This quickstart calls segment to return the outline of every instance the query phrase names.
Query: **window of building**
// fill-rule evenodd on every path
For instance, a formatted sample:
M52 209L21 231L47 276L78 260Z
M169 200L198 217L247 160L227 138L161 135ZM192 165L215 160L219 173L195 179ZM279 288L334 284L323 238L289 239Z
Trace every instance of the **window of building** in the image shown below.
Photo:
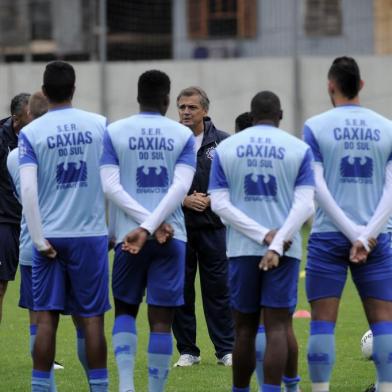
M48 40L52 39L52 23L51 4L50 0L32 0L30 3L30 12L31 34L31 40Z
M188 28L190 37L196 39L205 38L249 38L256 36L256 22L257 18L256 11L256 0L188 0Z
M342 34L342 11L341 0L306 0L305 27L305 31L308 36L336 36Z

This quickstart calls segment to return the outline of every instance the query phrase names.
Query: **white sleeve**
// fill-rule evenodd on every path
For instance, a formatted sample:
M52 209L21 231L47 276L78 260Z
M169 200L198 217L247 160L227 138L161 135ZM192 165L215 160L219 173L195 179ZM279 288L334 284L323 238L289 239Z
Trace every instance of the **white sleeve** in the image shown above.
M109 240L116 240L115 235L115 207L111 201L108 201L108 236Z
M294 200L289 213L283 225L278 231L268 249L274 251L281 255L283 254L284 242L288 240L291 240L295 233L299 231L303 224L315 211L314 204L314 189L311 187L300 186L295 188L294 193Z
M210 200L211 198L211 208L216 214L220 216L223 221L251 239L261 245L262 245L266 234L271 230L262 226L240 210L231 203L228 189L211 190Z
M189 165L183 164L177 164L175 167L173 177L173 181L166 194L151 214L140 226L145 229L150 233L154 233L159 226L164 222L166 218L170 215L180 206L189 190L193 180L195 169Z
M324 178L324 170L322 164L315 162L314 165L315 181L316 185L315 192L315 199L319 207L323 209L330 217L341 232L353 243L357 239L362 227L356 224L349 219L335 201L328 188Z
M23 207L23 211L31 238L37 250L41 251L48 249L43 233L42 224L39 206L38 197L37 174L37 166L33 165L23 166L20 169L21 197Z
M364 244L367 250L369 250L368 245L368 238L376 238L384 227L388 220L392 214L392 162L389 162L386 167L385 174L385 182L382 195L380 199L376 209L373 215L358 239L360 241Z
M100 172L102 186L106 197L114 203L139 224L145 220L150 214L150 212L140 204L126 192L120 182L120 171L118 166L110 165L101 167Z

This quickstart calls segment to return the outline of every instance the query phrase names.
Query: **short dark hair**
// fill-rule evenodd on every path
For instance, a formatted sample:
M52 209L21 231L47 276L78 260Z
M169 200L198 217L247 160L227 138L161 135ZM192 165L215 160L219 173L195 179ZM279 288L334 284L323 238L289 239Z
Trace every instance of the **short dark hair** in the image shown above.
M21 113L25 105L27 105L30 97L30 93L20 93L13 97L11 101L10 107L10 111L11 115L17 115Z
M357 96L360 89L361 78L360 73L359 67L357 63L353 58L344 56L343 57L339 57L334 60L329 70L328 75L328 79L335 81L341 93L347 98L352 99Z
M251 115L254 121L263 120L274 120L281 119L282 114L280 100L277 95L270 91L263 91L256 94L253 98L251 102Z
M75 84L76 77L75 75L75 71L71 64L63 61L54 61L47 64L44 72L43 79L43 87L45 94L49 100L56 103L60 103L66 101L71 100L73 95Z
M47 112L48 110L48 101L44 94L41 92L37 92L32 95L31 96L28 103L29 107L29 112L33 119L35 119L41 116Z
M150 70L145 72L139 77L138 84L138 102L142 105L146 105L156 107L161 105L170 93L170 79L167 74L161 71L157 70Z
M210 101L206 93L202 88L196 86L192 86L182 90L178 95L177 98L177 106L181 97L185 96L186 97L194 96L195 95L199 95L200 99L200 104L204 110L208 112L210 103Z
M236 132L238 132L250 127L253 125L253 120L251 115L250 112L244 112L236 117L235 122L236 128Z

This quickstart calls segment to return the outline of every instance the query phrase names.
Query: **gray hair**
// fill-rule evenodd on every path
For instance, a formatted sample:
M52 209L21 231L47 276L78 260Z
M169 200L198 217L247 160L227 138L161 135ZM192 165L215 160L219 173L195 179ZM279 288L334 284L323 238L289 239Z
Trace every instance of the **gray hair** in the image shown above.
M21 93L12 98L10 106L10 111L11 115L17 115L21 113L23 109L28 103L30 97L30 93Z
M207 111L209 110L209 106L210 102L208 97L206 93L202 88L194 86L192 86L182 90L179 94L177 98L177 106L181 97L186 96L184 97L189 97L194 95L198 95L200 98L200 103L204 110Z

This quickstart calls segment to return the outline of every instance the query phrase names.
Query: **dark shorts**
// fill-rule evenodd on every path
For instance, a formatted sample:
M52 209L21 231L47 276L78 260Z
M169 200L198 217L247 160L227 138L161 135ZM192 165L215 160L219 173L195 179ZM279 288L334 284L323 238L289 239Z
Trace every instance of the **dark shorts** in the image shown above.
M297 301L297 292L300 263L298 259L287 257L282 257L278 267L267 272L259 270L258 266L261 260L262 256L244 256L229 258L229 272L230 282L231 304L232 308L243 313L254 313L260 310L261 307L276 308L289 308L290 312L294 311Z
M19 256L19 238L20 230L19 226L11 224L0 223L0 281L9 281L14 280L18 264Z
M173 239L163 246L157 242L153 240L148 241L139 253L135 255L121 251L121 244L117 245L115 254L112 277L112 288L114 298L129 304L139 304L142 300L146 288L147 290L147 304L165 307L175 307L183 305L184 277L186 243L177 239Z
M47 238L59 254L56 259L48 259L35 250L33 256L33 267L32 274L34 307L34 311L53 310L69 313L76 316L89 317L98 316L110 309L108 290L108 243L107 236L99 236L95 237L67 238Z
M315 233L310 236L308 244L308 251L306 271L306 289L308 300L311 301L319 299L335 297L340 298L346 282L348 269L350 268L353 280L362 299L369 298L374 298L388 301L392 301L392 252L389 234L379 234L377 245L370 254L365 264L354 264L349 261L349 256L351 244L347 238L341 233Z

